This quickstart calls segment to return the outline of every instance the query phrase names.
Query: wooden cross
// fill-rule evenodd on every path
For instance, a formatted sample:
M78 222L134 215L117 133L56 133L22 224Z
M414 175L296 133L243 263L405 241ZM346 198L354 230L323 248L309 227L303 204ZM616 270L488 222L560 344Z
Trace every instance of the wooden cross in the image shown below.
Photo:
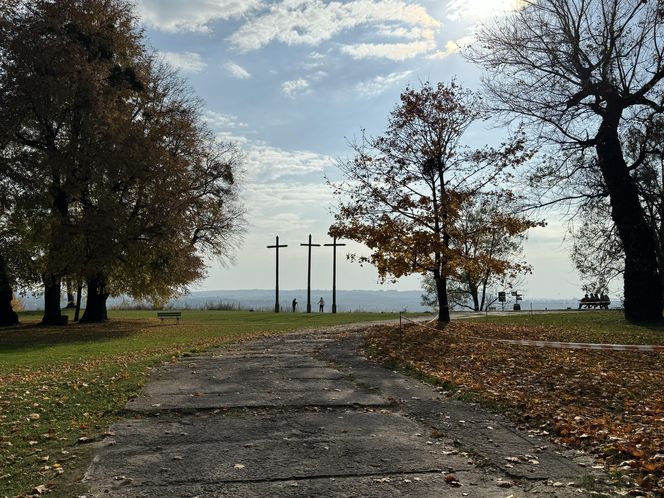
M333 290L332 297L333 295L332 309L332 313L336 314L337 310L336 299L336 248L342 246L346 246L346 244L337 243L337 238L334 236L332 244L324 244L324 246L329 247L333 247Z
M288 247L287 245L279 245L279 236L276 236L276 245L267 246L267 248L276 250L276 280L275 303L275 313L279 313L280 309L279 302L279 248Z
M320 244L312 244L312 237L310 233L308 243L302 243L299 245L308 247L308 270L307 293L307 313L311 313L311 287L310 283L311 277L311 248L315 246L316 247L320 247Z

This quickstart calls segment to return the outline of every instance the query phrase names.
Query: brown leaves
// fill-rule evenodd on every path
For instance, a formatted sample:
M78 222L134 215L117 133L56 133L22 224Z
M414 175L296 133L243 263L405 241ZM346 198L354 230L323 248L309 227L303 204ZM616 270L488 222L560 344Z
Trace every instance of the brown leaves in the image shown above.
M664 492L664 393L664 355L658 354L600 351L574 351L511 346L474 339L469 337L548 340L571 340L570 332L548 327L533 327L510 325L488 325L454 321L442 331L433 331L414 326L404 328L401 352L398 330L393 327L377 327L368 335L367 343L372 354L383 360L400 361L401 355L408 364L429 375L458 386L459 393L472 392L518 410L524 419L539 431L551 433L558 443L590 450L611 469L629 473L644 489ZM578 340L589 339L581 333L573 332Z
M510 182L508 170L521 164L532 156L532 151L525 150L523 136L501 145L499 149L485 148L474 151L460 143L468 126L482 115L478 96L453 81L449 84L423 82L420 89L407 88L401 95L401 102L391 113L385 134L376 138L366 136L351 145L355 153L355 158L337 165L346 179L332 185L339 204L329 235L361 242L372 250L370 260L377 268L381 278L431 272L434 268L449 277L471 261L479 261L478 254L470 256L466 248L477 233L495 233L500 240L518 237L537 223L515 214L516 196L513 192L500 190ZM487 261L482 261L482 273L505 274L509 271L527 270L526 266L510 264L512 250L502 254L493 247L480 249ZM490 210L486 208L469 231L465 220L484 198L493 200Z

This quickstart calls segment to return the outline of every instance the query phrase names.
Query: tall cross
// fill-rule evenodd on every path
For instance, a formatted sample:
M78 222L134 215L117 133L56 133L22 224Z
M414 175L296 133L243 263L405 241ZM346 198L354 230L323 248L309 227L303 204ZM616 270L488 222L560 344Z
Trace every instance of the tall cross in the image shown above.
M275 313L279 313L280 309L279 302L279 248L288 247L287 245L279 245L279 236L276 236L276 245L267 246L267 248L276 250L276 270L275 305Z
M337 312L336 297L336 248L341 246L345 246L346 244L337 243L337 238L334 236L332 244L324 244L324 246L329 247L333 247L333 290L332 297L333 295L332 310L333 315Z
M320 244L312 244L312 237L310 233L308 243L302 243L299 245L308 247L308 269L307 292L307 313L311 313L311 287L310 283L311 279L311 248L315 246L316 247L320 247Z

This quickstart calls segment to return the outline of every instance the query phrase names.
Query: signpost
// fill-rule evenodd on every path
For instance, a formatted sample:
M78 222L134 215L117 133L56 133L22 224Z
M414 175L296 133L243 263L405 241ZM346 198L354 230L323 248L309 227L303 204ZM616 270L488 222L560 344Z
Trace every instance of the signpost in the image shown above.
M320 244L312 244L312 237L310 233L308 243L302 243L299 245L308 247L308 269L307 292L307 313L311 313L311 283L310 285L311 277L311 248L315 246L316 247L320 247Z
M276 276L275 299L275 313L279 313L280 309L279 300L279 248L288 247L287 245L279 245L279 236L276 236L276 245L267 246L268 249L276 249Z
M516 311L520 311L521 309L520 301L522 300L523 296L524 295L519 294L518 291L513 291L512 290L511 295L515 297L515 303L513 306L513 310Z
M336 248L341 246L345 246L347 244L343 244L337 243L336 237L335 237L332 244L324 244L324 246L329 247L333 247L333 288L332 299L333 299L332 306L332 313L336 314L337 310L336 299Z
M499 292L498 293L498 299L501 304L502 310L503 312L506 300L506 292L502 291L501 291Z

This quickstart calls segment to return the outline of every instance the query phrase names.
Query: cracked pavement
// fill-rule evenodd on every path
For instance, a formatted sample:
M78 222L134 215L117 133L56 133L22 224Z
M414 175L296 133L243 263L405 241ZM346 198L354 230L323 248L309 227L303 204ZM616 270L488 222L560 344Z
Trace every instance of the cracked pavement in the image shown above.
M95 457L84 478L92 496L119 497L178 497L351 496L374 497L401 496L431 497L588 496L588 486L600 491L604 477L593 469L590 457L561 449L530 431L520 430L504 418L474 404L446 398L439 389L372 363L360 354L361 330L367 324L306 331L268 337L189 357L154 368L141 396L126 404L133 417L117 423L109 430L114 435L97 444Z

